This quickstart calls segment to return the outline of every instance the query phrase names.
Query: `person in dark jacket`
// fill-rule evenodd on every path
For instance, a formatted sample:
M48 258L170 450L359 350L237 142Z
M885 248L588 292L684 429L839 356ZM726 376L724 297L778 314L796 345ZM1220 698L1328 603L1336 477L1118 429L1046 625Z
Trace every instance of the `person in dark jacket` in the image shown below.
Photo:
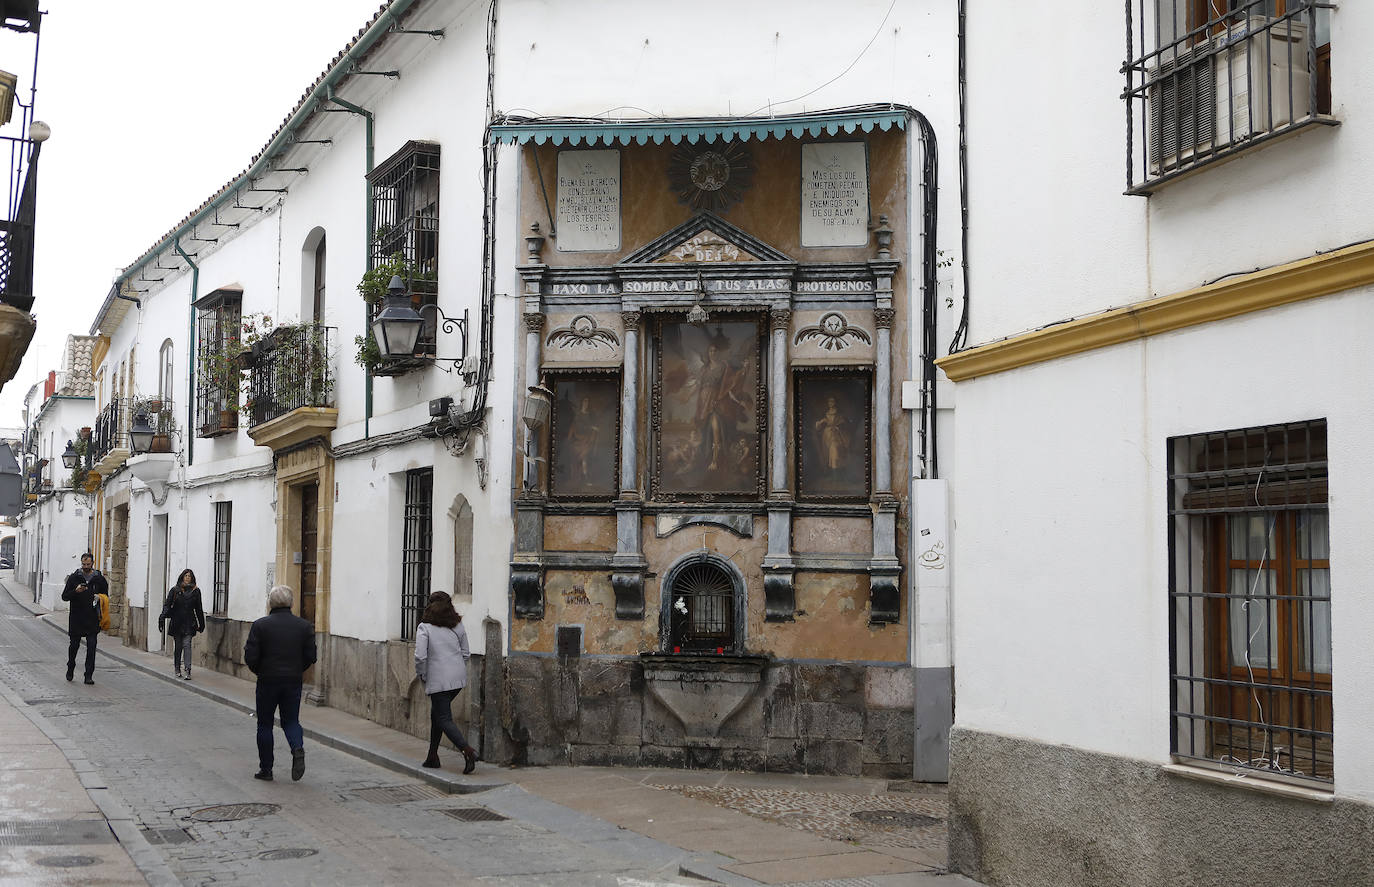
M94 684L93 676L97 643L101 619L99 594L108 594L108 585L105 579L93 566L93 556L88 552L81 556L81 567L67 577L61 599L69 602L69 647L66 674L66 681L73 681L76 657L82 638L86 640L87 648L85 661L84 684Z
M159 631L169 630L174 642L174 664L177 677L189 681L191 676L192 642L195 634L206 630L201 593L197 585L194 572L188 568L182 571L176 583L169 591L159 618Z
M269 614L255 621L250 629L244 651L244 662L257 677L256 696L257 740L261 767L254 778L273 780L273 740L272 729L275 712L279 711L282 728L292 752L292 780L300 780L304 773L303 731L299 719L304 673L317 659L314 630L310 623L292 613L293 591L289 586L278 585L272 588L268 598Z
M469 646L466 632L448 594L441 591L431 593L417 630L414 655L416 675L422 682L431 704L431 725L428 755L422 766L429 768L440 768L438 750L442 736L447 736L465 757L464 774L473 773L478 756L455 723L451 711L452 703L466 683Z

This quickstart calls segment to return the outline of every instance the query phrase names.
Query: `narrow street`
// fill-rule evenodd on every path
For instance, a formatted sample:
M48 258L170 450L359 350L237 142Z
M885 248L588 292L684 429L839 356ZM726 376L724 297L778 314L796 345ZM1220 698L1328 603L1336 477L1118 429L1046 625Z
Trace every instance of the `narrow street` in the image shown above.
M609 885L631 887L677 884L786 884L795 887L906 887L974 884L943 872L945 802L942 788L890 787L882 781L770 774L604 768L500 768L481 762L475 775L409 769L422 750L421 741L328 708L305 709L307 773L295 784L280 761L273 783L257 781L250 683L201 668L190 685L164 678L167 660L101 636L94 686L64 681L65 613L35 617L22 584L0 582L0 826L0 885L115 884L360 884ZM462 763L450 749L445 764Z
M456 796L350 756L307 741L307 776L297 784L290 781L287 768L279 766L274 783L253 780L256 761L253 718L99 656L94 687L64 680L65 638L15 604L7 593L0 596L0 680L62 729L106 778L110 790L132 810L144 835L157 848L176 877L186 884L324 884L343 885L483 883L493 885L612 885L678 883L609 848L491 811L475 796ZM0 790L0 809L13 809L17 803L4 796L9 781ZM30 880L5 872L4 883L34 883Z

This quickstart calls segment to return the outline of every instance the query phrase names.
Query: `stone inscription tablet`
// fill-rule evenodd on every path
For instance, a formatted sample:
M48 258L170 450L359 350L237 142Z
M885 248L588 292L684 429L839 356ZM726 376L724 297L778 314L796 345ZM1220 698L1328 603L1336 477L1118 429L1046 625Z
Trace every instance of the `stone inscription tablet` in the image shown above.
M620 248L620 216L621 194L620 153L616 150L586 150L582 151L561 151L558 156L556 223L557 227L556 245L559 251L614 251Z
M861 246L868 242L868 193L865 143L861 142L829 142L802 145L801 222L801 244L806 247Z

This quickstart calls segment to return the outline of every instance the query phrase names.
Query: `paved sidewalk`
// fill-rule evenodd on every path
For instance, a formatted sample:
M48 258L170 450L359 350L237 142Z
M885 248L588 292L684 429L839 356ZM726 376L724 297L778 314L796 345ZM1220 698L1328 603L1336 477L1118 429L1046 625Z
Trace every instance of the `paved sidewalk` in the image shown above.
M443 771L420 768L426 745L422 740L332 708L306 706L301 712L306 738L458 794L489 792L482 803L509 816L523 818L563 833L604 828L603 822L687 851L678 874L727 885L781 884L853 887L979 887L975 881L943 872L943 845L915 847L901 841L847 840L824 822L818 809L871 798L870 807L895 807L908 800L908 795L889 794L887 780L746 773L576 767L507 768L480 762L472 777L458 774L462 758L450 749ZM166 656L123 647L116 638L102 636L98 652L174 685L249 713L254 710L254 683L201 668L190 682L176 680ZM0 582L19 603L60 631L65 631L65 614L51 614L33 604L25 586L6 577ZM805 817L804 831L781 824ZM943 809L941 802L910 809ZM520 790L490 791L507 786Z

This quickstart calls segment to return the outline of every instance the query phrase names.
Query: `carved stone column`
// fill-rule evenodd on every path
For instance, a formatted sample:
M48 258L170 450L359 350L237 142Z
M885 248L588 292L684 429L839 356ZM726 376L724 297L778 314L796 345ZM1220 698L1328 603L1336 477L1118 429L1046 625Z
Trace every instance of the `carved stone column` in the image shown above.
M775 308L770 311L771 343L770 356L769 413L770 466L768 551L763 562L763 584L765 596L765 620L770 621L793 621L795 612L794 564L790 545L791 533L792 497L788 484L788 439L787 416L788 392L788 337L792 311L787 308Z
M617 550L613 560L611 581L616 603L615 610L617 619L642 619L644 615L644 572L646 565L642 550L641 500L638 482L638 457L639 397L638 387L640 311L621 311L624 327L624 357L622 373L620 480L620 495L616 503L617 525Z
M542 619L544 612L542 555L543 541L543 499L539 494L539 463L531 458L538 455L539 437L522 424L524 439L524 481L522 493L516 502L515 554L511 566L510 583L515 617L526 619ZM525 372L526 386L539 383L542 358L541 334L546 318L528 299L523 317L526 333Z
M875 492L879 498L892 495L891 465L891 329L895 314L894 309L881 307L874 310L874 319L877 336L875 376L874 418L874 453L875 473L874 482Z
M769 435L771 447L770 498L789 498L787 478L787 389L788 343L787 338L792 313L790 309L772 309L770 313L771 337L771 361Z

